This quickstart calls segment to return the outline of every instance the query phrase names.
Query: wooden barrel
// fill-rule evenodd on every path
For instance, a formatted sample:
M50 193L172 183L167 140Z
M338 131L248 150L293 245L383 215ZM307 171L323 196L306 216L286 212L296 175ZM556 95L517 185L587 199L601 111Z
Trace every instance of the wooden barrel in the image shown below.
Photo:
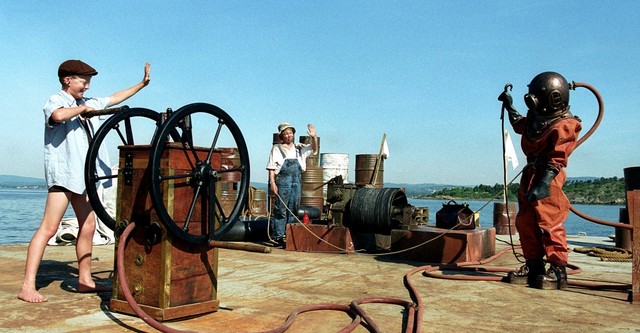
M383 188L384 159L382 158L379 159L379 165L377 168L377 175L373 184L371 183L373 179L374 171L376 168L376 162L379 156L380 155L374 154L361 154L356 156L355 176L356 180L355 182L357 186L363 186L371 184L376 188Z
M515 226L517 211L517 205L514 203L509 203L508 206L509 213L507 216L507 206L503 203L494 203L493 224L496 230L496 234L502 235L515 234L518 233Z

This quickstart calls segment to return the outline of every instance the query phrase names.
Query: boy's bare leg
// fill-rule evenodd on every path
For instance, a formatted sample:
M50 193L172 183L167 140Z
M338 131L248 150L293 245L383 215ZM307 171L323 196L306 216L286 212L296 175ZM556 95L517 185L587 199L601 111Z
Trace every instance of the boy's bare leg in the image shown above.
M69 202L68 193L60 192L48 192L43 219L40 226L33 236L28 248L24 279L19 293L18 298L27 302L35 303L46 302L47 298L45 297L36 290L36 277L48 240L56 234L61 220L68 206Z
M76 242L76 252L78 260L79 278L77 288L77 292L93 292L110 290L102 286L96 286L91 273L92 243L96 225L95 215L92 210L87 195L79 195L73 194L71 198L71 203L77 218L78 218L79 230Z

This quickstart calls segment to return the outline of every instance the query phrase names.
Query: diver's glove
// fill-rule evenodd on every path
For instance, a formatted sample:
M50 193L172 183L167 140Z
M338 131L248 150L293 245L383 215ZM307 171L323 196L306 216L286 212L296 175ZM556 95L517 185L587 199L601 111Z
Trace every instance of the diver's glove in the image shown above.
M514 108L512 98L506 88L505 91L504 91L499 95L498 100L502 102L502 111L507 110L507 111L509 115L509 121L513 124L514 122L522 117L518 111Z
M558 171L551 167L547 167L544 171L538 182L532 187L528 193L526 193L526 197L529 201L533 201L540 200L546 198L550 196L550 185L553 180L557 175Z

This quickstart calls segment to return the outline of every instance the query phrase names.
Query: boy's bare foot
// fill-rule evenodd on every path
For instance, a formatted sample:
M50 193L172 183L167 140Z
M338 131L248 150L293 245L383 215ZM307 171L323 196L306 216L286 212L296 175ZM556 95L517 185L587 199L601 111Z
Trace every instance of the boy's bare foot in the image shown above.
M108 292L112 291L112 288L93 283L93 286L85 284L79 283L78 282L77 291L79 293L93 293Z
M39 303L48 301L49 300L37 291L38 290L32 289L25 289L23 288L18 295L18 298L26 302L33 303Z

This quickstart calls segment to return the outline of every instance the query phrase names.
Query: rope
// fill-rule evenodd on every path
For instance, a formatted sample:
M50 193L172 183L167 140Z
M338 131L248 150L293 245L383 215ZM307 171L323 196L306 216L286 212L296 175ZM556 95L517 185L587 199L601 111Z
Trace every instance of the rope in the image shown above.
M615 247L580 247L574 249L574 251L596 257L600 258L601 261L618 262L631 262L633 258L632 253L624 249Z

